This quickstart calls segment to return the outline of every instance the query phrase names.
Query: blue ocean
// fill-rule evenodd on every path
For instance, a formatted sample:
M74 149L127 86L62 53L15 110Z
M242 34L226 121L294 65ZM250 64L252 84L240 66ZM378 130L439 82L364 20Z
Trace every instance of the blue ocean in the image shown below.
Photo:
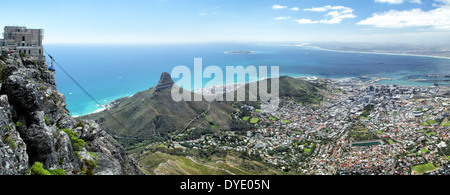
M435 74L450 75L450 60L441 58L415 56L341 52L324 50L308 47L303 47L288 45L262 44L244 44L216 43L212 44L168 44L160 45L156 44L140 45L74 45L45 45L45 50L81 85L98 101L102 104L106 104L118 98L128 96L155 86L158 82L162 72L171 72L174 67L181 65L188 66L194 75L194 58L203 58L203 68L213 65L221 67L225 74L225 66L267 66L270 74L270 66L279 66L279 75L298 76L312 76L328 78L340 78L361 76L391 78L395 80L385 80L380 83L421 86L434 84L431 82L417 81L423 78ZM73 116L88 114L102 108L87 95L62 71L57 66L55 75L58 90L65 95L67 106ZM251 54L226 54L227 51L251 51ZM248 82L258 78L248 78ZM203 84L207 83L209 79L204 79ZM50 64L48 57L46 62Z

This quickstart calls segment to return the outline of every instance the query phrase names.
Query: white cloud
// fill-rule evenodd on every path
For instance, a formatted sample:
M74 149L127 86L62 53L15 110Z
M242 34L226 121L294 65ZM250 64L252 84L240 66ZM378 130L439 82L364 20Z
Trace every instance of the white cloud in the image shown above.
M381 13L375 13L370 17L357 23L359 25L371 25L376 27L393 28L416 27L430 27L438 29L450 30L450 0L435 0L442 3L443 3L436 8L428 11L423 11L422 9L418 8L410 10L401 11L395 10L391 10L387 12Z
M274 5L273 4L272 9L288 9L288 7L286 6L278 5ZM299 11L300 9L297 7L291 7L293 8L289 8L289 10L295 11Z
M375 2L381 3L396 4L400 4L404 3L404 0L375 0Z
M343 6L337 6L325 5L327 6L320 7L316 7L304 9L304 11L315 11L319 12L331 10L351 10L353 9Z
M288 6L274 5L273 4L272 9L286 9L287 7Z
M325 16L331 18L329 19L323 19L319 21L313 21L309 19L307 19L295 20L300 24L322 23L324 24L337 24L341 23L342 20L348 18L354 18L357 16L353 14L353 9L348 7L342 6L337 6L325 5L327 6L320 7L316 7L304 9L304 11L308 11L321 12L329 11Z
M291 17L289 16L287 17L279 17L273 18L276 20L282 20L291 19Z
M304 9L304 11L313 11L320 12L329 10L325 7L316 7L312 8Z
M318 21L311 21L313 20L302 18L304 19L294 20L300 24L311 24L318 23Z

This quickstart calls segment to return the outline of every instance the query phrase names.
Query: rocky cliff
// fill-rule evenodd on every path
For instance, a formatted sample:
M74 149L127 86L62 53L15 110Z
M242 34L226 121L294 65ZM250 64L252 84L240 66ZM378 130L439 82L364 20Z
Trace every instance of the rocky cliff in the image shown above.
M165 72L163 72L161 76L157 86L156 87L156 91L160 91L167 88L172 88L172 87L174 84L174 82L171 77L169 73Z
M56 87L54 73L47 70L47 65L26 57L18 58L3 56L0 65L1 70L0 79L1 83L0 102L0 175L9 175L34 174L30 169L33 165L42 163L43 169L51 172L55 170L64 171L67 175L91 174L110 175L133 174L142 174L133 161L126 156L123 148L95 122L78 120L70 116L66 107L64 95L58 92Z

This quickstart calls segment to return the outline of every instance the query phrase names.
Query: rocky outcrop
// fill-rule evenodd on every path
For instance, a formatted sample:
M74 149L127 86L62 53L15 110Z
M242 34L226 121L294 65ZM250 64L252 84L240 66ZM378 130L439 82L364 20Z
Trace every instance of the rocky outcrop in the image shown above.
M8 175L27 174L29 167L28 160L28 156L26 152L27 146L21 138L17 130L16 131L16 126L11 119L10 105L9 105L7 96L3 94L0 98L0 136L1 140L0 145L0 175ZM17 126L20 126L20 123L17 123Z
M156 86L156 91L160 91L167 88L171 88L173 86L174 82L171 77L169 73L165 72L163 72L157 85Z
M64 95L58 92L56 88L54 74L48 70L45 63L39 63L30 58L23 58L15 59L11 57L0 62L2 66L0 100L0 135L2 139L0 145L0 174L28 174L29 167L36 162L42 163L44 168L51 170L61 169L67 174L142 174L133 161L126 156L123 147L102 130L99 125L91 121L78 121L71 116L66 108Z

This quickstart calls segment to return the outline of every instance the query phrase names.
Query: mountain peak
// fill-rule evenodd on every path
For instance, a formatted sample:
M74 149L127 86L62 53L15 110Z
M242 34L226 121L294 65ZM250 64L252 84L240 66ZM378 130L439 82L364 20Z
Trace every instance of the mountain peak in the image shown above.
M161 75L160 79L157 86L156 87L156 91L159 91L166 88L173 87L171 86L175 83L174 82L171 77L169 73L165 72L164 71Z

